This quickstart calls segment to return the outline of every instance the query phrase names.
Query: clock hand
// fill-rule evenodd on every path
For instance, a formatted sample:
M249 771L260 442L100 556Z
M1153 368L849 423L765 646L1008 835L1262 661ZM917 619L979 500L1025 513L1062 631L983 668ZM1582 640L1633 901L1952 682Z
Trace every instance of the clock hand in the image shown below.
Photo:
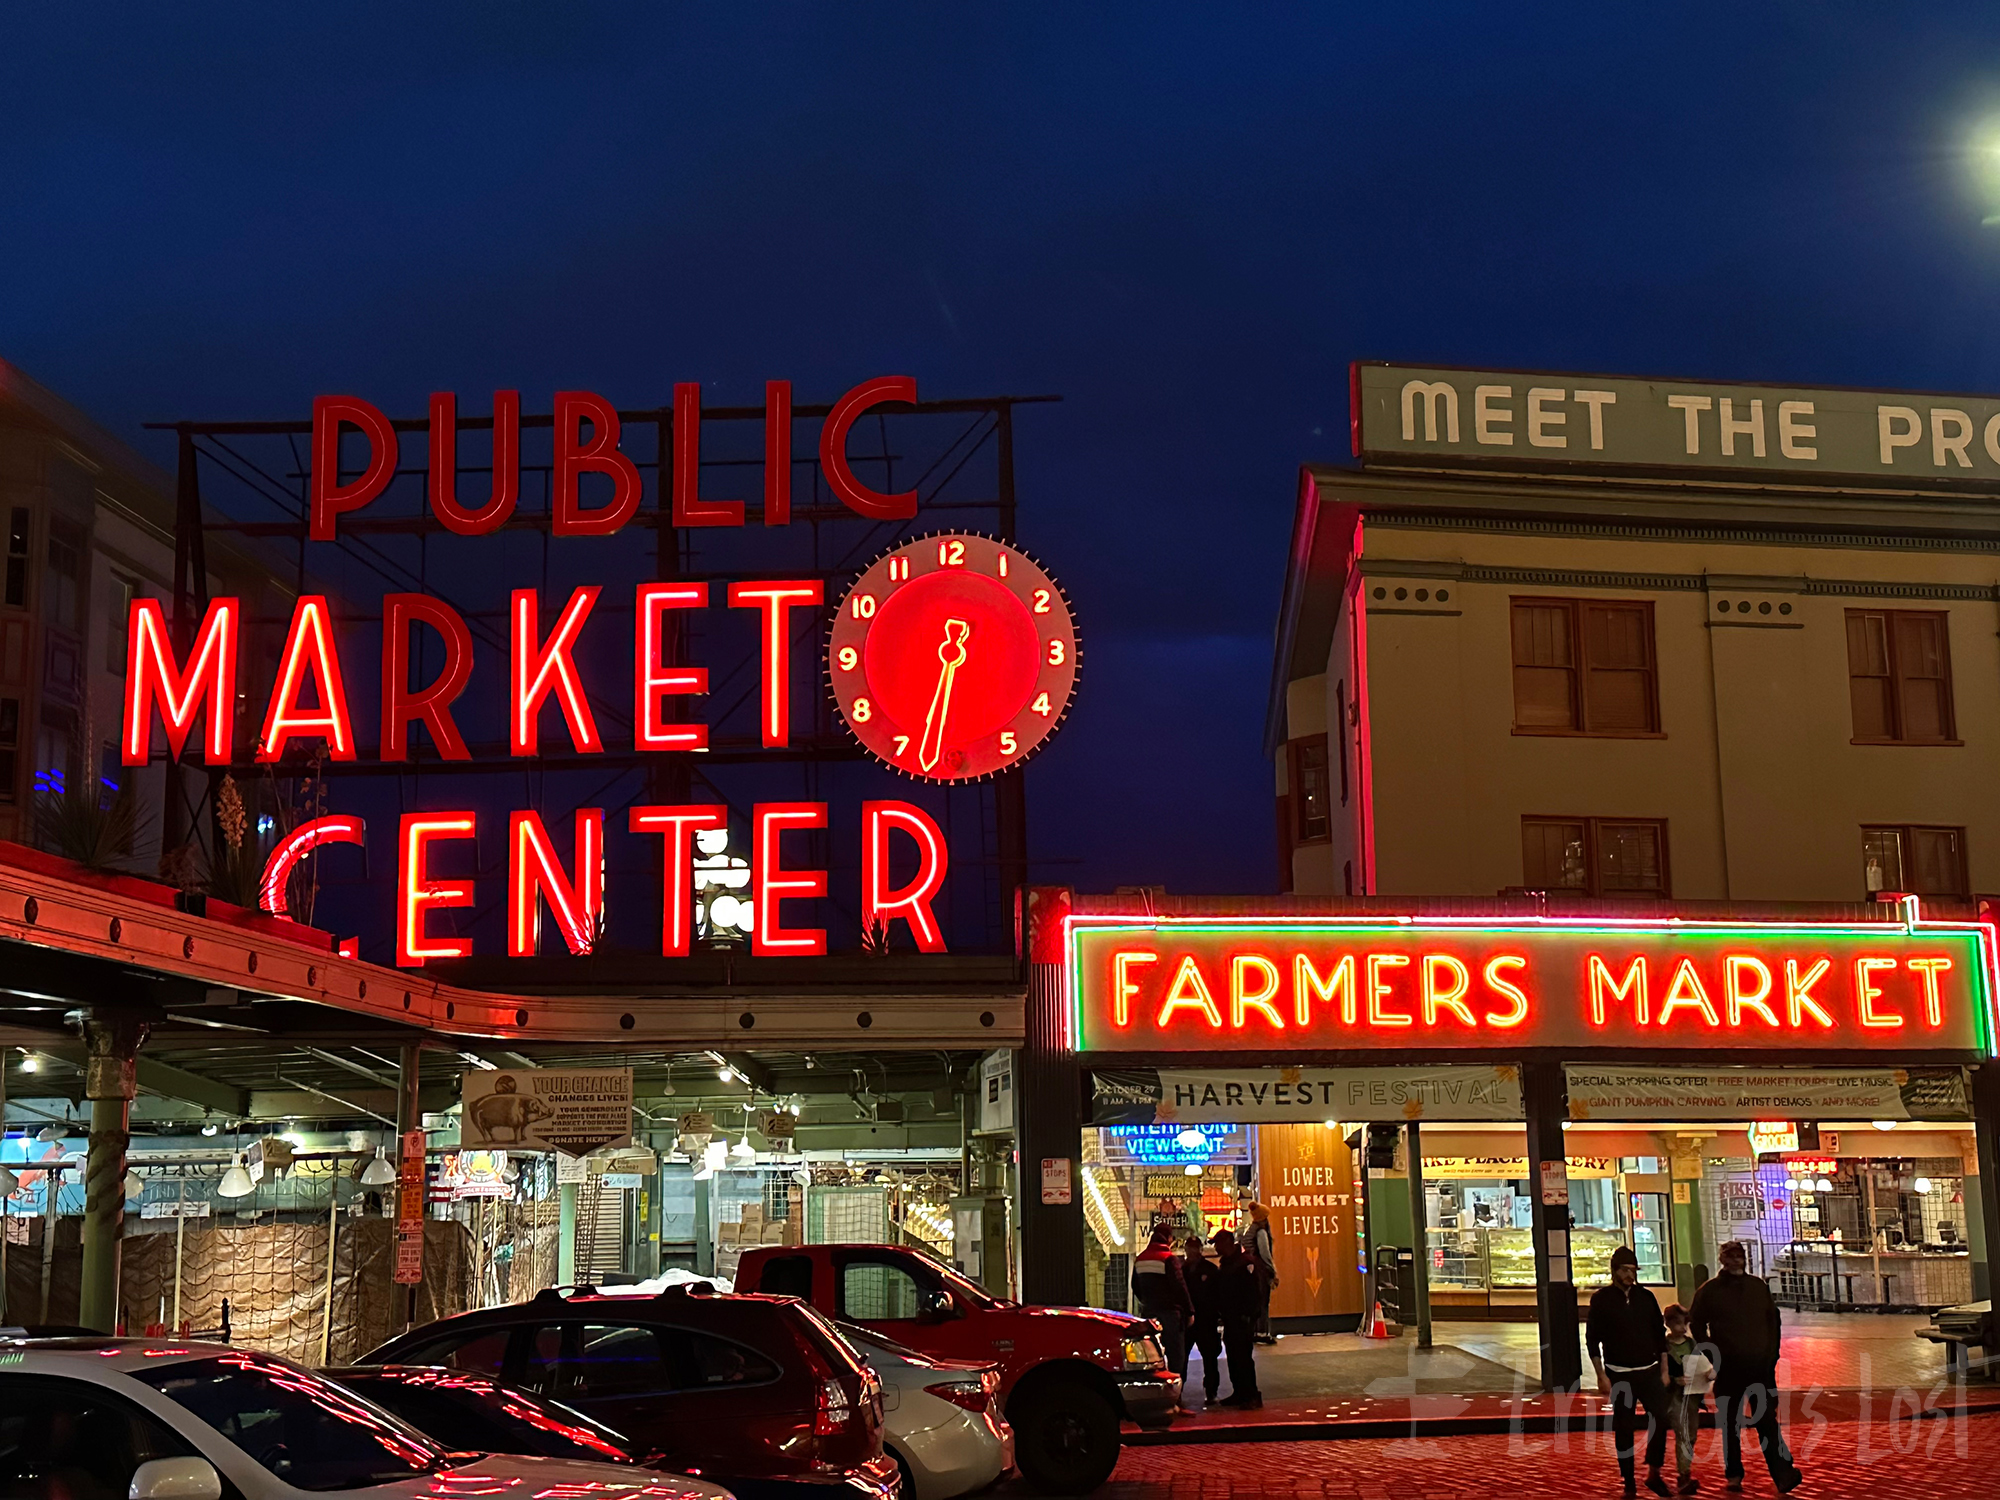
M946 619L943 640L938 649L941 670L926 719L918 757L919 767L926 772L933 769L942 755L945 729L956 672L966 661L970 624L960 619Z

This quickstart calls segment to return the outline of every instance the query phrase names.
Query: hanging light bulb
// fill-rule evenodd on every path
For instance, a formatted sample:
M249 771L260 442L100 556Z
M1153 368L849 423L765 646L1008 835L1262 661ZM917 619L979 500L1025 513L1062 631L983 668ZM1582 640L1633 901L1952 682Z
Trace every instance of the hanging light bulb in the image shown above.
M216 1189L218 1196L228 1199L238 1199L249 1195L254 1191L255 1185L250 1178L244 1163L243 1153L237 1152L234 1157L231 1165L220 1180Z
M1932 1189L1932 1182L1928 1177L1918 1176L1913 1183L1913 1190L1919 1194L1928 1194Z
M801 1115L803 1106L802 1096L793 1095L787 1106L789 1113L796 1118Z
M1197 1149L1206 1143L1206 1135L1197 1128L1190 1126L1181 1130L1176 1137L1177 1144L1186 1149Z
M375 1155L362 1170L359 1179L362 1186L372 1188L385 1186L397 1180L397 1168L387 1160L378 1145Z
M123 1180L124 1195L127 1199L136 1198L142 1195L144 1190L144 1182L135 1171L129 1170Z
M39 1060L36 1055L23 1049L23 1055L19 1070L26 1074L32 1074L37 1072L39 1067Z
M215 1137L219 1132L219 1125L211 1121L203 1124L200 1130L201 1135L205 1137Z

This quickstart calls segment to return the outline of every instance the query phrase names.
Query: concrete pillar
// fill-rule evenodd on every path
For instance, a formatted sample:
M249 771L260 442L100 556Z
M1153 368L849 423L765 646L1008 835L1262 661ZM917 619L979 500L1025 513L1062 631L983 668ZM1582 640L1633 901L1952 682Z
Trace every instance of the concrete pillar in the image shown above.
M1084 1247L1086 1233L1081 1158L1081 1132L1084 1122L1081 1069L1076 1054L1067 1048L1060 963L1034 962L1029 965L1025 1046L1016 1058L1016 1122L1020 1156L1017 1208L1022 1224L1021 1294L1027 1302L1054 1305L1082 1305L1085 1300ZM1044 1161L1067 1162L1069 1202L1045 1203L1042 1198L1042 1170Z
M1533 1243L1537 1285L1542 1384L1548 1390L1576 1390L1582 1381L1582 1364L1577 1305L1569 1242L1570 1220L1563 1125L1567 1112L1565 1076L1560 1062L1542 1061L1525 1064L1522 1070Z
M131 1104L136 1091L136 1057L148 1029L146 1023L130 1012L94 1011L84 1024L88 1052L84 1090L92 1110L85 1178L86 1204L82 1233L82 1268L79 1323L107 1334L116 1330Z
M1993 1257L2000 1248L2000 1064L1990 1062L1971 1069L1971 1079L1978 1175L1977 1192L1966 1191L1967 1237L1972 1254L1973 1299L1990 1298L1996 1279L1993 1273Z

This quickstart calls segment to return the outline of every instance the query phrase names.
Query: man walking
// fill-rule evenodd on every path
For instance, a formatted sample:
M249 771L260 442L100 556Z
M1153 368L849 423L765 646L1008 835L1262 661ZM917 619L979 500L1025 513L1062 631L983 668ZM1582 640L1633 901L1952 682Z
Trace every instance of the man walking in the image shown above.
M1184 1243L1183 1277L1193 1308L1188 1339L1199 1349L1203 1364L1203 1384L1206 1406L1213 1406L1217 1400L1222 1360L1219 1293L1219 1267L1205 1257L1201 1236L1191 1234ZM1187 1391L1183 1386L1183 1404L1187 1405Z
M1731 1241L1719 1247L1720 1272L1696 1290L1690 1312L1690 1328L1697 1343L1712 1347L1716 1367L1713 1388L1723 1443L1726 1488L1739 1491L1743 1486L1741 1427L1754 1426L1771 1480L1780 1493L1789 1492L1803 1479L1785 1442L1777 1418L1776 1368L1780 1352L1780 1313L1765 1281L1747 1273L1747 1249L1741 1241Z
M1648 1457L1652 1467L1647 1486L1660 1496L1671 1493L1660 1478L1652 1437L1657 1433L1662 1455L1668 1419L1665 1385L1667 1358L1665 1329L1659 1305L1651 1290L1638 1285L1637 1257L1629 1246L1619 1246L1610 1256L1611 1284L1596 1291L1589 1304L1586 1337L1600 1393L1610 1396L1615 1450L1626 1496L1636 1495L1634 1448L1638 1409L1645 1409L1649 1425Z
M1218 1254L1217 1298L1232 1391L1219 1405L1243 1408L1261 1408L1262 1402L1254 1365L1260 1278L1255 1260L1238 1246L1233 1232L1222 1230L1213 1237Z

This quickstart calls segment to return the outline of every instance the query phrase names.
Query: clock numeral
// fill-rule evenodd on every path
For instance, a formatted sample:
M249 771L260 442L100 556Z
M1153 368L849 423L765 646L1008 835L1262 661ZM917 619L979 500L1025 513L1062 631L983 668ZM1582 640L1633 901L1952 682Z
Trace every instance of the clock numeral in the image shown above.
M903 581L908 579L910 575L910 560L905 555L889 559L887 567L887 576L892 581Z
M965 543L961 540L947 540L939 542L938 555L939 565L945 567L963 566L965 559Z
M852 716L857 723L866 723L872 718L873 712L870 700L865 697L855 699L852 710Z
M1002 753L1010 756L1018 752L1018 743L1016 735L1012 730L1000 732L999 739L999 747Z
M872 594L858 594L851 602L850 608L852 617L858 619L872 618L876 609L876 600Z
M853 646L844 646L839 649L836 657L840 669L851 671L858 665L858 653Z
M1066 655L1064 643L1061 639L1051 639L1048 645L1048 665L1063 665Z
M900 758L906 751L909 744L910 737L905 735L894 736L896 757Z
M1037 614L1045 614L1050 613L1052 595L1050 590L1044 589L1035 589L1033 596L1034 600L1033 612Z
M998 575L1003 578L1008 577L1009 565L1009 560L1006 552L1002 551L998 555Z
M1048 716L1052 713L1052 706L1047 692L1042 692L1036 697L1031 706L1032 711L1039 715Z

